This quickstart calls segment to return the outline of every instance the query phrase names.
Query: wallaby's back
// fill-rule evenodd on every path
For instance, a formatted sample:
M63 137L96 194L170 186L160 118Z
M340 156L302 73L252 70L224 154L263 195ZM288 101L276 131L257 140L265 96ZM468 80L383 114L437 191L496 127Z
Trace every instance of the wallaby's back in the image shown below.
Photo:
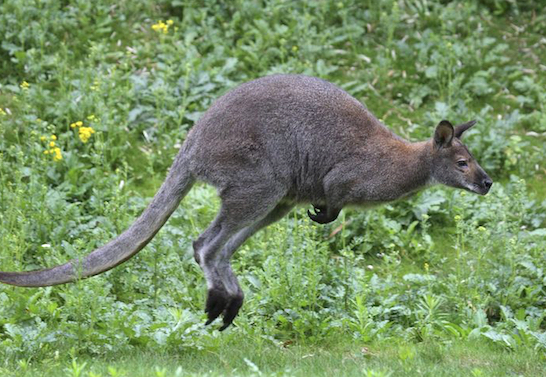
M356 153L370 156L370 162L378 147L377 143L391 142L399 144L404 142L380 123L363 105L337 86L322 79L300 75L274 75L261 78L241 85L218 99L209 109L191 131L186 140L188 160L192 161L191 169L196 178L204 180L222 189L235 179L252 180L253 175L262 180L262 174L276 178L276 182L289 186L300 199L311 199L322 192L322 179L334 165Z

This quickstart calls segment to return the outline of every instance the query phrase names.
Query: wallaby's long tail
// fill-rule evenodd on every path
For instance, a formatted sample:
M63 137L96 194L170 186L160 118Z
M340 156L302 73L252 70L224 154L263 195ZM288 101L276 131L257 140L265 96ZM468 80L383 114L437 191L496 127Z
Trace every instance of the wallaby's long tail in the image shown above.
M0 272L0 282L18 286L34 287L49 286L70 282L102 273L120 264L129 259L141 250L155 235L178 206L193 184L194 180L187 168L185 160L180 153L175 160L165 181L148 206L137 220L123 233L105 245L95 250L82 259L75 259L62 265L47 269L25 272Z

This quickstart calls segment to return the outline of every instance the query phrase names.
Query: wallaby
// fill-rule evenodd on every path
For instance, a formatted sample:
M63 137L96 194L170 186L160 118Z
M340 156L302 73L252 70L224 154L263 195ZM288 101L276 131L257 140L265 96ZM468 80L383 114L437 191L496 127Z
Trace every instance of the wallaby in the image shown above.
M230 265L230 258L238 247L254 233L283 217L297 204L312 204L314 212L308 212L310 219L322 224L334 221L345 205L372 206L402 198L430 185L438 183L485 195L492 185L492 181L460 140L463 133L476 123L472 121L454 127L446 120L440 121L429 141L411 143L397 136L383 125L365 106L338 87L321 79L300 75L272 75L248 82L226 93L215 102L189 132L162 186L139 218L121 235L84 257L53 268L27 272L0 272L0 281L12 285L32 287L56 285L99 274L112 268L131 258L151 240L171 215L196 180L204 181L217 188L221 201L221 207L215 219L193 244L195 259L204 272L208 287L206 305L207 325L223 314L223 330L232 323L243 303L243 293Z

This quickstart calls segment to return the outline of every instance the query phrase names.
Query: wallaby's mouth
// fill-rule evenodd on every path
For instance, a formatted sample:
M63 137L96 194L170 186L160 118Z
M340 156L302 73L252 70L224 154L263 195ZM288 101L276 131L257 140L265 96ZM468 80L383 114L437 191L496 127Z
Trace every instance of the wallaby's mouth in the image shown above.
M473 183L468 188L468 190L477 194L481 195L485 195L489 192L491 187L493 183L490 178L486 178L481 184Z

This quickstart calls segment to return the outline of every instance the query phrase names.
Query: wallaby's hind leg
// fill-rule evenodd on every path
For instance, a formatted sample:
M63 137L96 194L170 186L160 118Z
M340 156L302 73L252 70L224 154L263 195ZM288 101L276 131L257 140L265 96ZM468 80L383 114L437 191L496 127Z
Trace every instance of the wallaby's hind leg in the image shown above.
M217 259L217 270L219 275L222 279L225 287L233 296L232 300L229 302L224 312L223 325L220 329L220 332L229 326L237 315L243 303L244 294L239 284L236 276L233 272L231 267L230 260L233 254L248 238L261 229L279 220L287 214L295 205L291 203L279 203L273 210L262 219L244 228L230 238L221 251Z
M216 218L211 224L194 243L195 256L204 273L208 288L208 294L205 311L209 314L207 324L210 323L226 310L230 302L234 301L242 303L242 298L240 289L234 291L231 287L230 280L223 276L224 271L217 268L217 255L229 239L242 229L255 223L265 217L276 205L285 194L271 189L274 184L256 186L254 182L254 185L240 185L222 191L221 195L222 203L221 208Z

